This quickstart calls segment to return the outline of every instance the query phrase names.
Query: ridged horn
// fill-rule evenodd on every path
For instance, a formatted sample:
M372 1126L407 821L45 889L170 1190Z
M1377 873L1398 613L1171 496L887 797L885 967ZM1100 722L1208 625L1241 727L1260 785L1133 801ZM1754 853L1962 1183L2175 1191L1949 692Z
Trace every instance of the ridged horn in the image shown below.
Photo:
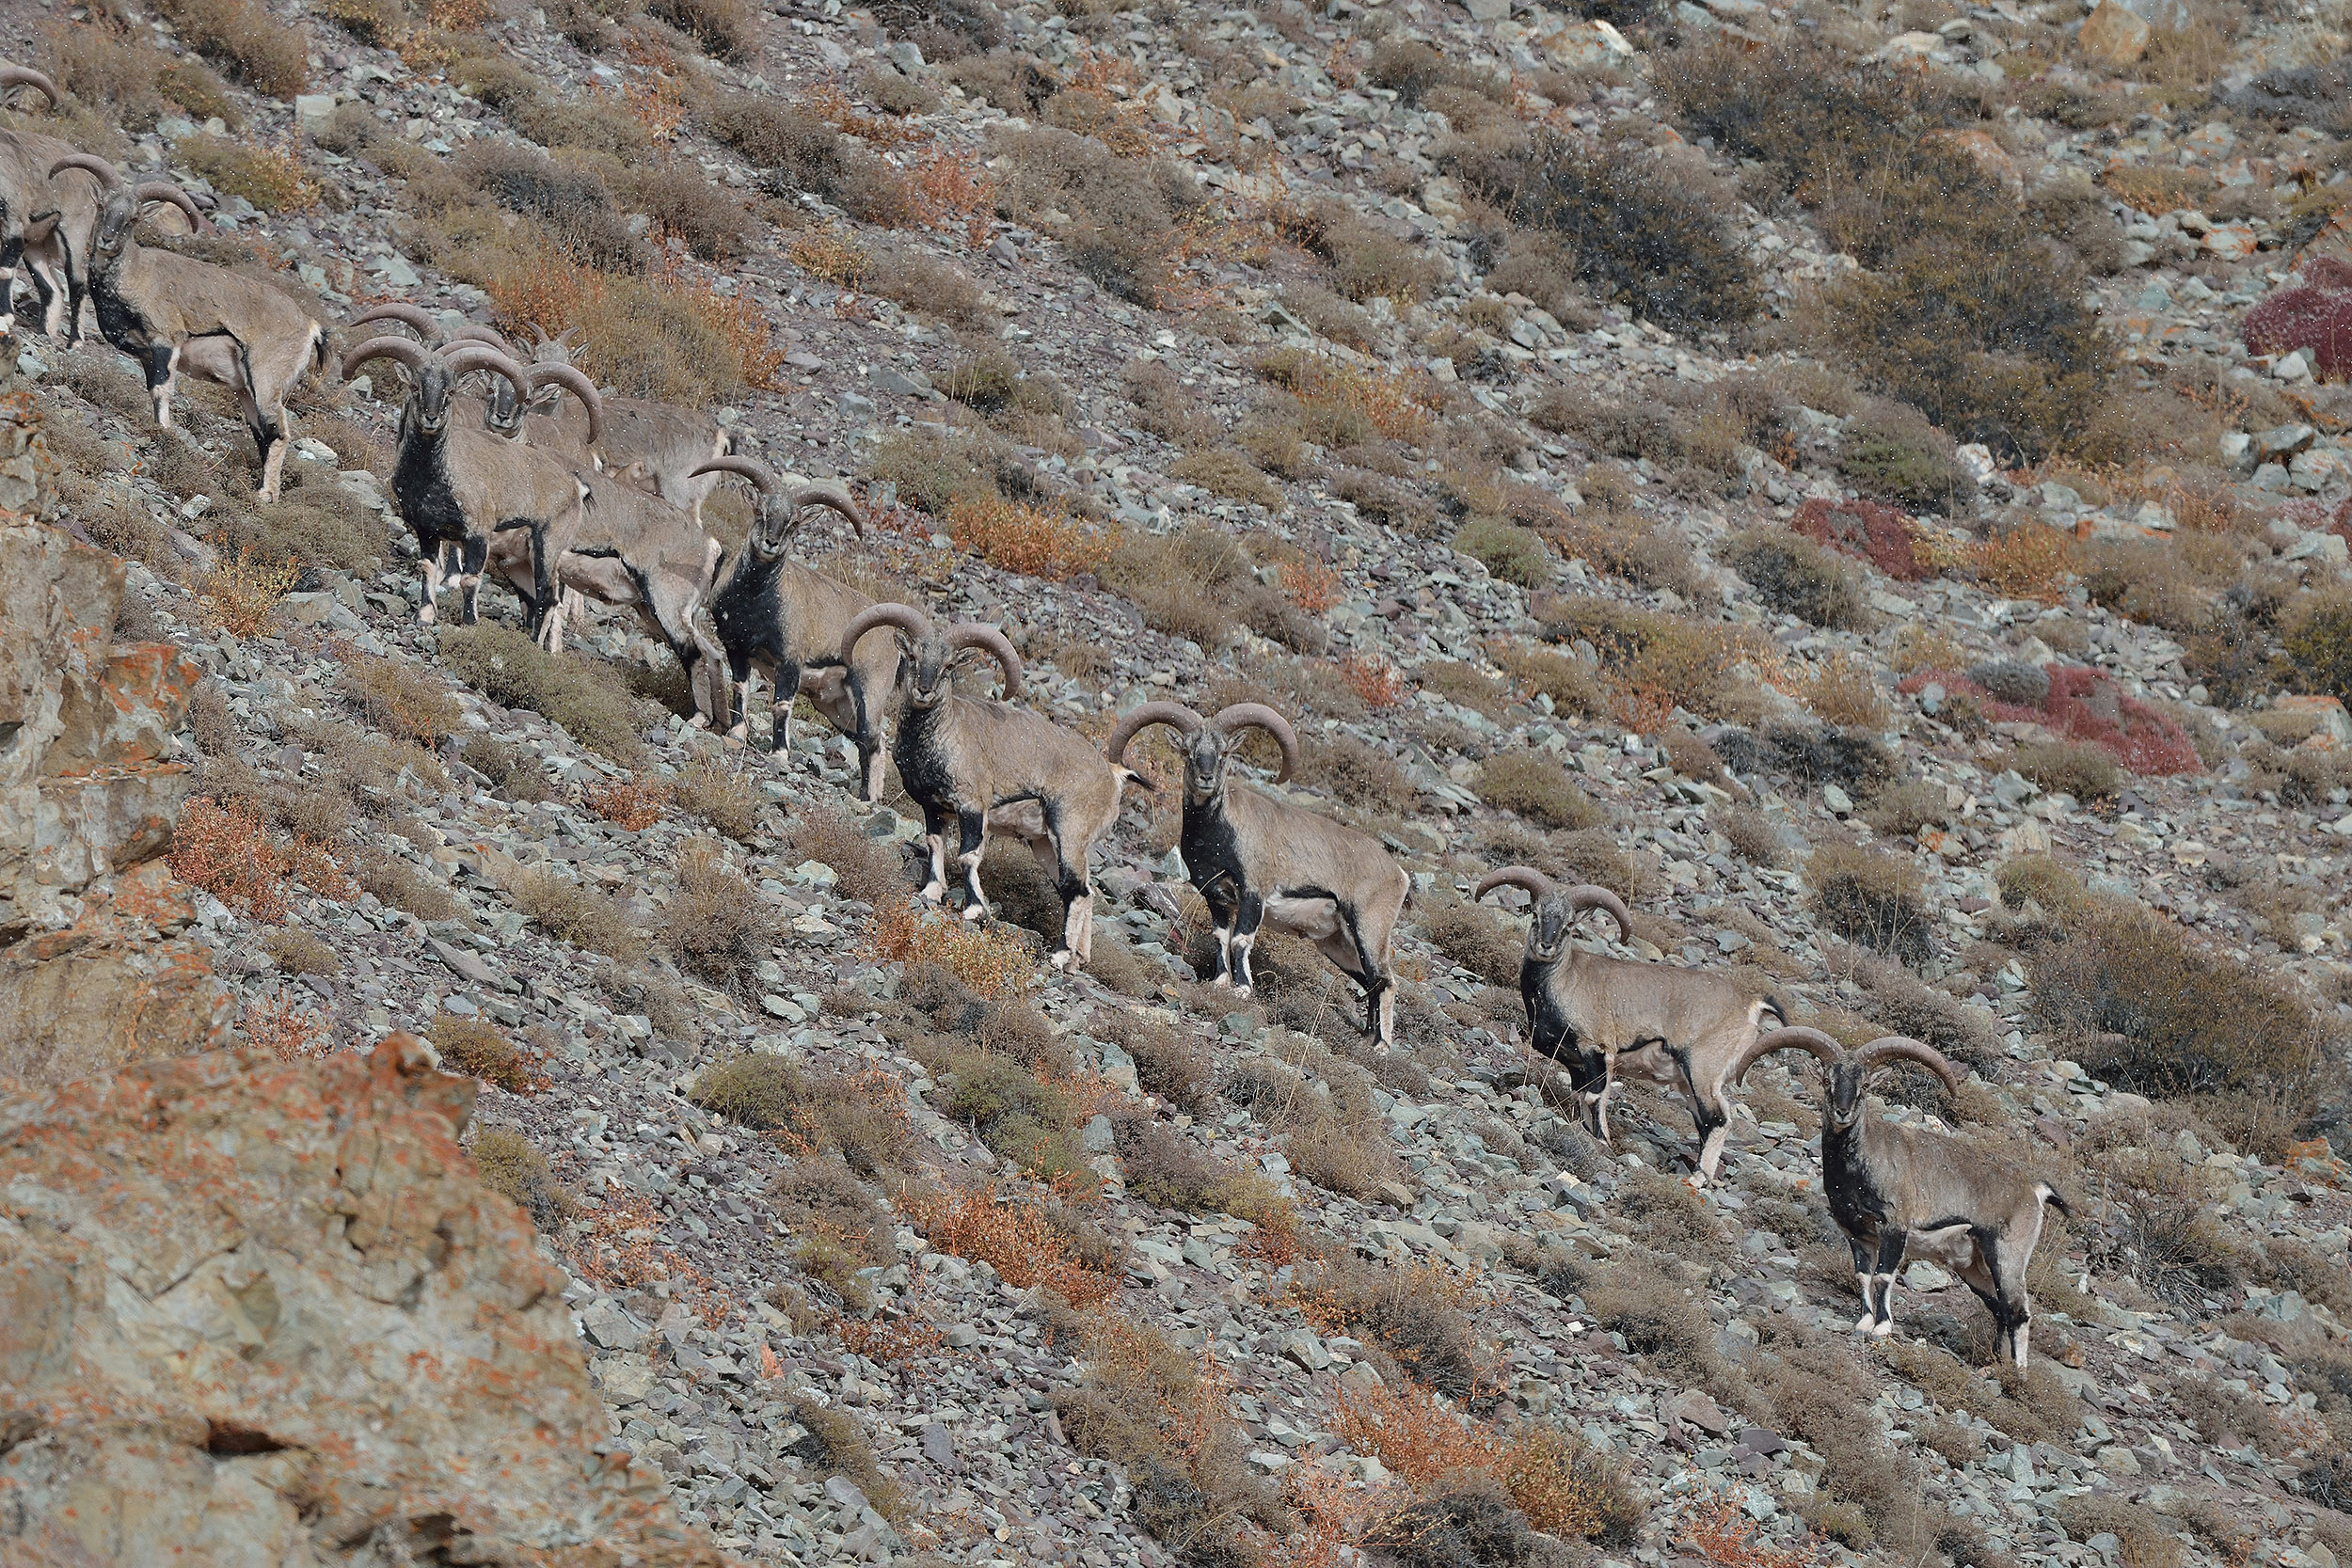
M77 170L89 174L98 181L103 190L109 193L119 188L121 182L119 174L110 162L90 154L76 152L58 159L48 169L48 177L54 179L63 171Z
M689 478L715 474L731 475L748 480L763 496L772 492L780 482L772 470L755 459L743 456L725 455L710 459L690 472Z
M803 486L792 494L789 500L795 510L811 506L822 506L837 512L849 521L855 534L864 538L864 518L853 499L845 487L829 482L818 482Z
M893 626L918 638L933 633L933 624L919 609L901 603L891 602L874 605L857 614L844 629L839 656L845 664L853 663L856 645L869 631L884 626Z
M1592 884L1580 884L1568 888L1563 895L1573 911L1580 914L1585 910L1598 908L1611 914L1619 930L1621 940L1629 941L1633 935L1629 911L1620 897L1609 889Z
M1125 751L1141 730L1154 724L1166 724L1189 737L1199 733L1205 721L1200 714L1186 705L1169 700L1152 700L1140 705L1120 717L1105 742L1105 755L1114 766L1123 766Z
M1964 1080L1958 1069L1942 1053L1925 1043L1906 1037L1889 1036L1875 1039L1854 1052L1852 1059L1856 1066L1866 1071L1898 1059L1914 1061L1927 1068L1937 1075L1948 1092L1958 1094Z
M59 89L48 75L37 70L20 66L0 67L0 98L4 98L17 87L30 86L44 96L50 108L55 109L60 99Z
M1299 741L1289 721L1276 710L1263 704L1246 702L1231 705L1217 712L1211 721L1220 735L1230 738L1234 731L1246 728L1260 728L1275 740L1280 752L1281 763L1276 783L1287 783L1300 764Z
M507 381L513 386L518 398L528 399L530 388L524 370L498 349L477 342L467 342L449 351L441 358L453 380L479 370L486 370Z
M442 341L442 331L437 320L421 307L404 301L388 301L376 305L352 318L346 326L353 327L377 321L398 322L418 332L428 346L438 348Z
M401 363L412 372L421 372L431 356L426 347L410 339L387 335L365 341L348 353L342 361L341 375L342 380L350 381L361 364L377 357L389 357Z
M990 654L1002 669L1005 679L1005 700L1018 699L1023 689L1023 664L1020 657L999 627L982 623L962 623L950 627L946 634L946 641L955 649L978 648Z
M1473 901L1483 900L1487 895L1502 887L1517 886L1539 900L1556 892L1556 883L1534 867L1519 864L1501 868L1489 873L1477 883L1473 893Z
M516 357L516 348L512 341L494 328L482 324L467 323L449 332L444 339L445 343L476 342L492 347L512 359Z
M1845 1058L1843 1047L1833 1037L1820 1030L1804 1026L1789 1026L1763 1035L1752 1041L1734 1060L1724 1081L1736 1085L1742 1082L1747 1071L1764 1056L1788 1049L1804 1050L1821 1061L1825 1067L1833 1067Z
M516 369L528 378L528 390L518 389L526 399L543 386L554 385L571 393L581 404L586 415L588 443L592 446L600 446L604 430L604 410L600 396L591 378L570 364L544 363L534 365L526 372Z
M151 203L170 204L180 208L188 217L197 232L201 232L210 227L205 214L189 194L174 182L164 181L150 181L138 183L134 189L134 195L142 207Z

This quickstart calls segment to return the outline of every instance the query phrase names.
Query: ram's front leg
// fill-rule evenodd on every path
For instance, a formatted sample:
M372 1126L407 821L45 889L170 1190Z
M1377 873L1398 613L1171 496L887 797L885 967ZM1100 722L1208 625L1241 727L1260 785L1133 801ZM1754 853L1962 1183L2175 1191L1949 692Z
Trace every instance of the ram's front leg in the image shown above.
M926 849L929 865L929 878L920 891L920 896L929 903L938 904L944 902L946 891L946 837L949 823L948 815L927 804L923 806L926 829Z
M1255 892L1245 891L1238 901L1231 945L1235 996L1248 997L1255 988L1249 955L1264 918L1265 908L1263 897Z
M448 552L451 547L446 542L435 542L420 551L420 561L423 595L418 617L420 626L433 626L437 618L437 598L445 579Z
M960 838L958 862L966 890L967 901L961 915L965 921L975 922L985 920L991 912L980 882L980 871L986 838L986 814L979 809L962 808L958 813Z
M171 428L171 403L175 388L179 348L167 341L149 345L144 357L148 387L158 428Z

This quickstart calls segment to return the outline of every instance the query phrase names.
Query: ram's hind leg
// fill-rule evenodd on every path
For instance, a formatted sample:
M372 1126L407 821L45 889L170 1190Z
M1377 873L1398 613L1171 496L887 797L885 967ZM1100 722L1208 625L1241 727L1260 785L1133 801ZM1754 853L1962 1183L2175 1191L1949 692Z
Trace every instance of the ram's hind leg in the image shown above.
M1694 1082L1688 1052L1671 1053L1680 1070L1685 1096L1691 1110L1699 1145L1691 1184L1700 1188L1715 1181L1728 1132L1728 1106L1718 1085L1713 1099L1702 1093Z

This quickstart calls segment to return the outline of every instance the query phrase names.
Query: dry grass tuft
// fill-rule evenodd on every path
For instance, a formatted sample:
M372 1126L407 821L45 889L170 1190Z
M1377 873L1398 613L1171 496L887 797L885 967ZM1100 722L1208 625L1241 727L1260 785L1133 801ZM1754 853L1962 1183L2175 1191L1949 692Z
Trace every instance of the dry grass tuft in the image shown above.
M805 807L785 834L784 853L796 863L812 860L834 868L838 890L847 897L879 908L902 900L912 887L905 874L903 858L893 846L869 836L861 827L828 807Z
M519 629L486 623L471 626L444 626L439 633L441 659L458 677L499 705L538 712L591 749L626 767L636 766L644 751L635 728L635 702L619 684L597 673L597 667L577 654L550 655Z
M485 1021L441 1011L429 1023L426 1033L445 1067L516 1095L530 1095L547 1086L547 1081L534 1071L533 1057Z
M1454 1398L1470 1397L1479 1386L1486 1371L1478 1362L1464 1308L1476 1297L1477 1276L1457 1275L1433 1262L1404 1267L1371 1263L1348 1255L1323 1260L1292 1286L1305 1319L1322 1334L1347 1333L1386 1353L1404 1375L1425 1387Z
M1519 816L1547 829L1586 830L1605 824L1609 816L1569 777L1566 768L1549 755L1533 750L1501 752L1484 764L1477 784L1478 793L1489 805Z
M1030 948L1020 936L999 925L977 929L960 920L914 910L901 903L879 908L869 935L868 950L878 961L938 965L977 994L989 999L1025 989L1034 973Z
M550 1233L578 1212L579 1203L556 1182L547 1158L520 1133L505 1128L485 1127L478 1132L470 1149L476 1171L485 1185L523 1208L541 1233Z
M569 879L550 867L525 869L506 890L513 904L521 913L561 941L628 962L640 958L645 949L645 934L620 906L608 896Z
M157 8L179 30L182 39L197 52L225 68L235 80L260 93L289 100L307 86L309 40L302 29L278 22L258 0L167 0Z
M781 921L740 871L728 863L719 841L700 837L685 845L676 865L678 890L666 909L665 942L680 968L742 1001L752 998L758 990L757 967L769 958L781 932Z

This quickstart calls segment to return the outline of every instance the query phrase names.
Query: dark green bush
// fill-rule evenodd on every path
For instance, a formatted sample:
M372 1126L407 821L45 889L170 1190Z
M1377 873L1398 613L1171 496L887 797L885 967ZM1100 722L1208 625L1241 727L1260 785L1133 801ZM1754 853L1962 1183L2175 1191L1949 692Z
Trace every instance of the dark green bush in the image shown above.
M1816 626L1851 630L1865 624L1867 613L1860 586L1851 566L1835 553L1781 528L1753 528L1733 535L1719 551L1719 559L1755 587L1772 609L1795 615Z
M2281 640L2287 657L2292 661L2298 687L2305 691L2334 696L2352 705L2352 594L2338 591L2299 603L2286 617Z
M1615 299L1639 315L1674 328L1723 325L1748 320L1759 303L1756 282L1742 251L1713 208L1654 162L1637 152L1613 150L1597 158L1575 143L1542 132L1520 152L1499 155L1459 150L1449 161L1458 178L1520 226L1558 236L1572 257L1575 275L1595 295Z

